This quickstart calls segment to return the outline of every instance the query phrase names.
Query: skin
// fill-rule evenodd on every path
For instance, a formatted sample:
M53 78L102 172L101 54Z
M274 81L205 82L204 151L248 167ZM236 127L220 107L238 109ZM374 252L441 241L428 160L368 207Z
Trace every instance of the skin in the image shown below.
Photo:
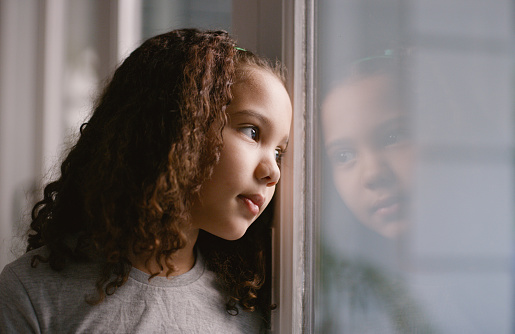
M223 131L224 145L219 162L214 170L212 178L203 184L199 197L192 207L192 225L224 239L235 240L243 236L247 229L262 212L271 200L280 177L278 159L287 146L292 115L292 106L286 89L276 76L262 70L253 70L247 79L234 85L232 89L234 99L227 108L228 122Z
M243 80L237 82L232 86L233 100L226 110L229 120L223 131L223 147L219 162L214 168L212 177L203 184L198 197L193 204L191 212L191 228L185 232L188 239L187 245L173 254L172 261L176 270L171 274L175 276L189 271L195 263L194 246L200 229L227 240L235 240L241 238L249 227L263 211L270 202L275 191L276 185L280 178L279 159L287 147L292 117L292 107L289 96L282 82L274 75L261 69L249 69L250 74ZM143 257L132 261L134 267L148 273ZM157 264L150 263L150 267L154 272L159 271ZM165 276L166 269L160 275Z
M329 94L323 106L322 113L325 146L332 163L333 176L337 190L343 200L354 216L362 223L385 237L393 237L399 235L408 225L408 213L412 175L413 150L409 134L408 117L396 101L399 101L393 88L395 86L386 76L379 75L348 82L337 87Z

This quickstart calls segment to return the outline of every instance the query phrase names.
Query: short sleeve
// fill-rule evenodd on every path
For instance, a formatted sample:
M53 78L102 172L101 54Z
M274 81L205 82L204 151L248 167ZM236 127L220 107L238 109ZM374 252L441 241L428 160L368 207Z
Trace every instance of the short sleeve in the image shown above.
M4 269L0 275L0 333L40 333L37 317L33 306L29 296L24 286L10 266L8 264Z

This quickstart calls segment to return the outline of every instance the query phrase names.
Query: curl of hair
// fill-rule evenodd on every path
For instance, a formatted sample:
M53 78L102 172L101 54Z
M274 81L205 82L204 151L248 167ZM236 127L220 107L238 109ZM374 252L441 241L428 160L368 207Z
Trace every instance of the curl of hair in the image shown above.
M32 220L27 252L46 245L50 252L48 258L33 258L33 267L38 260L47 261L54 270L61 270L71 261L102 261L102 268L97 285L98 296L88 301L93 304L99 303L127 281L131 265L129 254L144 254L160 263L186 244L186 237L183 232L188 223L192 201L218 161L223 144L222 131L226 123L225 109L232 99L231 85L253 67L267 69L281 77L275 67L251 53L235 50L235 42L224 31L200 31L193 28L173 31L148 39L121 64L99 98L89 121L81 127L81 135L62 163L60 177L44 188L43 199L36 203L32 211ZM207 258L209 267L217 273L232 302L238 300L243 309L252 310L255 304L249 302L255 299L265 277L264 266L252 267L261 260L262 245L255 244L245 255L236 257L222 248L227 246L222 242ZM197 246L206 251L212 243L202 246L204 238L199 238ZM167 265L166 274L173 273L173 266Z
M226 305L227 313L235 315L239 313L236 305L240 305L243 309L252 311L260 309L265 319L269 318L270 312L276 306L271 304L270 286L271 276L271 225L273 213L273 204L271 203L260 216L249 228L243 237L235 241L228 241L217 237L204 231L200 231L197 244L210 269L218 274L218 278L230 297ZM265 292L257 294L261 290Z

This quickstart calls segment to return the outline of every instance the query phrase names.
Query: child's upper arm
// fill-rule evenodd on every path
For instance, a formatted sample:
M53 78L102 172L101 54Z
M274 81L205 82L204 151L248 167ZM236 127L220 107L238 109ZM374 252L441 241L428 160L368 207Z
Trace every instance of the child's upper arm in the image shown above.
M0 333L40 333L39 325L36 313L29 296L25 288L14 271L7 265L0 275Z

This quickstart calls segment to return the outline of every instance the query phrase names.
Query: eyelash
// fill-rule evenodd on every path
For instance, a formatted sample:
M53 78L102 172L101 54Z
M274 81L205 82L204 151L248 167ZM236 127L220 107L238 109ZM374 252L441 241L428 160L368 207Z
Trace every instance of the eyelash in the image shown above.
M277 148L276 150L275 148L275 153L276 153L275 157L277 165L280 167L281 165L282 158L285 153L286 152L281 149Z

